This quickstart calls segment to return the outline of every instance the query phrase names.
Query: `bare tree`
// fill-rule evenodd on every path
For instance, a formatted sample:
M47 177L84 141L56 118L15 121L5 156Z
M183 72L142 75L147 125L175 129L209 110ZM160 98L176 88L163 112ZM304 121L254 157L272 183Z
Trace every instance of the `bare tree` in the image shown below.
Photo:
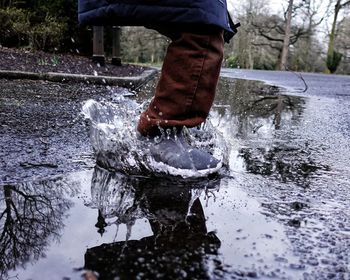
M121 45L122 43L123 60L136 63L161 63L165 55L166 49L169 42L166 37L153 30L142 28L144 27L122 27L122 36Z
M261 15L256 21L252 23L255 28L255 32L259 35L260 39L252 43L256 46L263 47L269 47L275 54L275 59L279 61L276 64L276 68L279 69L282 64L287 68L287 62L282 62L282 55L286 36L286 32L285 27L286 27L285 21L280 17L276 15L268 16L270 15ZM297 41L306 36L307 32L304 26L295 24L294 26L290 25L290 31L287 32L289 34L288 39L288 48L284 51L285 58L283 59L287 60L288 56L289 46L296 44Z
M291 25L293 6L293 0L289 0L288 5L286 20L284 37L283 42L282 52L281 57L279 69L282 70L286 70L287 68L287 63L289 48L291 33Z
M271 69L270 65L273 64L275 54L272 54L267 47L261 45L261 37L258 33L254 23L259 22L261 18L269 14L269 8L268 1L264 0L263 1L247 0L237 6L235 18L241 22L241 26L235 38L225 48L225 54L228 66L233 67L251 68L249 69L258 68Z
M306 0L305 3L298 14L299 14L297 21L301 22L306 30L306 34L294 46L291 57L291 66L293 70L300 71L314 72L316 71L320 72L324 71L324 52L322 47L322 43L319 41L320 37L316 35L319 30L317 30L318 26L326 20L329 16L330 8L330 2L326 3L318 0Z
M240 31L240 35L238 39L238 44L240 55L240 65L245 68L253 69L254 67L257 51L252 43L256 41L256 35L253 28L252 23L262 14L266 13L268 5L266 1L260 1L248 0L243 3L241 8L242 10L242 15L240 19L242 22L242 27Z
M330 73L334 73L337 69L337 68L340 63L342 57L341 53L335 51L335 40L337 28L338 21L338 17L341 10L345 9L346 7L350 6L350 0L336 0L334 7L334 15L330 34L329 35L329 40L327 54L327 61L326 63L328 72Z
M315 0L287 0L288 6L283 8L283 17L275 14L271 15L268 13L261 14L253 18L252 23L253 31L260 38L251 43L257 47L270 48L270 52L275 54L274 63L276 69L287 70L290 59L290 46L294 46L299 41L307 37L311 37L312 33L320 22L316 22L316 14L314 4ZM305 10L310 9L309 14L312 10L311 22L310 26L305 26Z
M337 39L335 43L335 45L339 51L343 54L342 59L337 70L342 73L349 74L350 74L350 18L342 18L344 19L340 21L338 25L337 32Z

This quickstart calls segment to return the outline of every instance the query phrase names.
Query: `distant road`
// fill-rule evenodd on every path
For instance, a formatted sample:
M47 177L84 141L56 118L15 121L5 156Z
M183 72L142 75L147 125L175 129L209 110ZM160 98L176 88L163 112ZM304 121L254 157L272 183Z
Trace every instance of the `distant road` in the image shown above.
M223 68L221 71L221 76L226 77L262 81L272 85L285 88L289 94L296 94L304 96L324 96L331 97L350 98L350 76L342 75L333 75L314 73L301 73L302 78L304 79L308 87L307 91L304 93L305 85L302 79L298 77L299 72L275 71L255 70L237 69Z

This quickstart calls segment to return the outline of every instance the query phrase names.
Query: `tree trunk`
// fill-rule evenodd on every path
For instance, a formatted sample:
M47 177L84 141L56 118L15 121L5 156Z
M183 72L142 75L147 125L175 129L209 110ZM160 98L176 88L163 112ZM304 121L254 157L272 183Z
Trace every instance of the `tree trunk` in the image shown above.
M286 70L287 68L287 64L289 48L290 39L291 29L292 10L293 8L293 0L289 0L289 4L288 6L286 24L285 29L285 33L284 37L282 53L280 63L280 70Z
M331 31L329 37L329 41L327 53L327 60L333 61L334 59L334 43L335 39L336 25L338 16L340 9L340 4L341 0L337 0L335 7L334 14ZM329 73L333 72L329 69L329 65L327 63L327 72Z
M250 70L254 69L254 62L252 52L252 48L250 43L248 46L248 55L249 69L252 69Z
M248 65L249 69L253 69L254 68L254 64L252 52L252 44L250 43L248 43L248 50L247 48L248 56ZM248 27L250 27L252 23L253 4L253 2L251 1L249 1L249 8L247 16L248 20ZM251 42L252 40L252 32L247 32L248 39L247 37L248 42Z

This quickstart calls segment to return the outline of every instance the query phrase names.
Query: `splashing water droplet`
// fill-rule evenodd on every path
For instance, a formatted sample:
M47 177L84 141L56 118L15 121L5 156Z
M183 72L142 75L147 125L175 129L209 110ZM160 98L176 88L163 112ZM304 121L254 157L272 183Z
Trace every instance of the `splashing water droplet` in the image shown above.
M162 136L150 139L140 136L136 129L136 123L130 120L138 120L140 112L144 110L145 103L141 105L121 95L113 99L113 103L105 101L98 102L93 100L88 100L83 107L82 112L90 123L90 138L96 157L97 163L106 168L122 171L128 174L168 174L186 177L200 177L205 176L213 172L213 170L200 171L194 170L180 170L154 160L150 152L150 146L166 137L167 132L163 130ZM225 163L225 153L225 145L219 134L215 130L208 122L199 129L184 129L187 136L191 141L193 145L201 149L205 149L222 162Z

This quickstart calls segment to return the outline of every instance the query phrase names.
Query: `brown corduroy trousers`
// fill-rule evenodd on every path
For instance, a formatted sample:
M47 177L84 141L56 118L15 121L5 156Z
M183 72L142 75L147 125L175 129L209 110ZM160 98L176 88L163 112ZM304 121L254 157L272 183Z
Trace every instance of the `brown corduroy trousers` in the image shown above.
M156 89L155 95L146 111L141 114L138 126L138 131L145 136L154 136L160 133L159 127L166 129L170 127L193 127L198 125L204 121L208 115L214 99L222 61L224 44L223 35L223 31L215 29L215 30L202 31L197 33L181 32L177 38L172 41L168 47L162 68L161 74Z

